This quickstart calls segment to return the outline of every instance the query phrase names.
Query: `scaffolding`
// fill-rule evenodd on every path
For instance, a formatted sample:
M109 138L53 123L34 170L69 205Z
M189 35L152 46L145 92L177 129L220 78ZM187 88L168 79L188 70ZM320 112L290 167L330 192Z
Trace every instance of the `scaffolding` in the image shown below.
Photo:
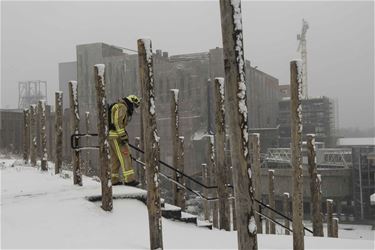
M47 83L46 81L36 80L31 80L27 81L21 81L18 83L19 87L19 96L18 107L19 109L23 109L27 108L31 105L33 104L37 104L39 100L43 100L47 101Z
M324 148L316 150L316 161L318 168L351 168L352 164L352 153L351 149L343 148ZM265 161L273 166L278 166L281 168L291 168L291 148L269 148ZM307 166L307 151L304 147L302 150L302 156L303 164Z

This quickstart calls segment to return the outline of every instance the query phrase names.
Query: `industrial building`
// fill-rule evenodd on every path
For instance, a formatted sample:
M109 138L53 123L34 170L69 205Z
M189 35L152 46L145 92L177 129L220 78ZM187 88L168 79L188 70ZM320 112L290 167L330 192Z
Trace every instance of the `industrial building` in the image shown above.
M302 106L302 123L303 131L302 129L303 140L306 140L306 134L312 133L316 135L316 141L325 143L325 147L334 147L336 142L335 131L335 113L334 102L327 97L319 97L304 99L301 100ZM278 122L280 126L279 130L280 142L280 147L289 147L291 140L291 128L290 105L290 98L286 97L279 102Z
M214 88L213 82L215 77L224 77L223 52L222 48L215 48L205 52L169 56L168 52L154 50L154 74L156 93L157 122L160 139L161 151L161 159L172 162L170 106L172 94L170 89L179 89L179 99L180 135L185 136L185 166L191 166L187 171L195 172L200 170L200 164L207 161L205 154L195 154L206 149L208 142L205 137L215 133ZM81 117L88 110L91 114L91 124L95 124L96 102L95 96L94 65L100 63L105 64L106 68L105 74L107 98L109 103L129 94L139 94L138 72L138 55L133 52L125 53L122 48L102 43L77 45L77 61L59 65L60 90L64 91L64 96L68 96L66 85L68 78L74 76L73 69L69 70L69 65L73 68L76 62L77 70L78 92ZM250 62L247 59L245 72L248 93L247 97L249 116L249 127L258 128L273 128L277 126L277 119L279 96L278 79L250 66ZM140 136L140 119L139 114L135 114L132 121L129 125L128 131L133 142L135 136Z
M375 219L375 207L371 205L370 196L375 193L375 138L342 138L338 140L338 145L341 147L350 147L352 150L352 176L353 196L355 217L362 220L367 219Z

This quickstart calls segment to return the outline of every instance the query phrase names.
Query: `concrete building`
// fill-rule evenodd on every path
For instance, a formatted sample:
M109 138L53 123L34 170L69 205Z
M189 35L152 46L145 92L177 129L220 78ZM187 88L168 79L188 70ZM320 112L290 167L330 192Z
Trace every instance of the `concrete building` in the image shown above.
M59 84L59 90L63 92L63 109L67 108L69 107L68 82L72 80L76 81L77 79L77 64L74 60L73 62L66 62L60 63L58 64ZM51 104L54 106L55 104L56 103Z
M170 107L170 102L172 95L170 89L175 88L179 89L179 96L180 134L185 137L185 165L188 173L194 173L200 170L200 164L207 161L207 155L203 153L207 148L208 142L204 136L215 133L214 90L213 82L208 80L217 77L224 77L223 52L222 48L215 48L206 52L169 56L167 52L156 50L154 54L154 74L156 93L156 100L157 122L160 139L161 151L161 159L171 163L172 157ZM106 66L105 76L108 102L113 102L119 98L131 94L139 94L138 71L138 55L124 53L122 49L102 43L77 45L77 75L80 112L82 116L88 110L92 115L92 124L96 124L96 108L94 74L93 65L103 62ZM278 80L272 76L251 67L250 62L246 60L246 72L248 91L249 127L276 127L276 121L279 97ZM140 115L135 113L128 129L132 142L135 136L140 136ZM256 102L262 102L258 106Z
M352 199L353 201L352 182L352 152L350 148L323 148L324 144L320 143L316 144L316 159L318 172L321 176L322 184L322 207L325 208L324 203L326 198L334 200L335 211L339 214L343 213L346 215L353 214ZM269 148L267 154L264 158L262 166L262 182L268 183L268 169L275 169L275 187L278 203L281 209L283 192L293 193L292 187L292 183L293 170L291 166L291 148ZM303 188L304 210L305 215L309 217L310 211L311 198L310 189L310 175L308 171L308 161L307 156L306 143L303 143L302 151L303 173ZM263 185L262 188L265 201L267 198L267 185Z
M24 117L22 109L0 109L0 150L3 152L10 152L18 154L22 153L23 145L24 141L22 136L24 125Z
M280 98L284 98L289 97L289 99L291 95L290 94L290 85L288 84L286 85L279 85L280 97Z
M312 133L316 135L316 142L324 142L327 147L334 147L336 142L334 134L335 128L335 115L334 104L332 100L326 97L318 97L316 98L302 99L302 115L303 131L302 129L303 140L305 140L306 134ZM280 147L289 147L291 139L290 108L290 98L285 97L279 103L279 111L278 120L280 127Z
M353 198L354 204L354 214L357 219L366 220L371 220L375 219L375 207L371 205L370 196L375 193L375 138L342 138L338 140L338 145L342 147L350 147L352 150L352 166L353 164L352 173Z

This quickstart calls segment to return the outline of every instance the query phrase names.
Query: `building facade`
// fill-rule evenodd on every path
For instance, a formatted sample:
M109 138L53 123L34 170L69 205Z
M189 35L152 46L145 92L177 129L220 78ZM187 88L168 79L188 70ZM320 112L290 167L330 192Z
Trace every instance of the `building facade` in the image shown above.
M208 141L207 136L215 133L215 110L214 77L224 77L223 51L220 47L204 52L169 56L167 52L156 49L153 57L154 63L154 76L156 92L156 104L158 132L160 137L161 158L168 163L172 163L171 116L171 103L172 93L169 89L179 89L180 135L185 137L185 166L189 166L186 171L192 173L200 171L200 164L208 160L207 155L201 152L207 150ZM102 43L77 45L77 74L79 102L81 117L88 111L91 115L91 124L96 124L96 97L94 77L94 64L104 63L106 67L105 73L106 89L108 102L112 102L122 97L132 94L139 95L138 62L138 54L126 54L120 48ZM276 127L279 97L278 80L270 75L251 67L250 62L246 61L246 71L247 97L249 116L249 127ZM132 142L136 136L140 136L140 116L138 112L133 117L128 129Z
M72 80L76 81L77 79L77 64L74 60L73 62L66 62L60 63L58 64L59 84L59 90L63 92L63 109L65 109L69 107L68 82ZM54 102L53 105L55 105Z
M303 140L306 140L306 134L312 133L316 135L316 142L324 142L327 147L335 147L336 139L334 135L335 127L334 108L334 104L332 100L326 97L318 97L316 98L302 99L302 129ZM291 140L291 126L290 103L290 98L285 97L279 103L279 107L278 122L280 126L279 133L280 131L280 147L289 147Z

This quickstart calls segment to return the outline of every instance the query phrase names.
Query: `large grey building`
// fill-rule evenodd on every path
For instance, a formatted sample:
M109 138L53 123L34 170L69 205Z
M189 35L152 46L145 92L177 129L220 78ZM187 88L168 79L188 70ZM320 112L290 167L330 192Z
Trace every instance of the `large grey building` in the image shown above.
M68 82L72 80L77 80L77 64L74 60L73 62L67 62L59 63L58 67L59 77L59 90L63 92L63 107L64 109L69 107L68 83Z
M154 50L154 74L156 93L156 105L158 130L160 135L161 153L161 159L171 163L172 157L170 107L172 95L170 89L179 89L179 95L180 135L185 136L185 166L189 166L187 171L193 173L200 170L200 164L206 161L206 154L196 153L206 149L207 143L206 136L214 133L215 122L213 81L214 77L224 77L223 51L220 47L204 52L169 56L167 51ZM94 75L94 65L100 63L106 64L105 74L107 97L109 102L113 102L119 98L131 94L139 94L138 72L138 55L133 52L126 53L120 48L102 43L77 45L77 75L79 102L81 115L88 110L92 115L92 119L95 119L96 107ZM250 66L250 62L246 60L246 80L248 93L249 127L276 127L279 97L278 80L272 76ZM140 136L140 115L135 113L128 129L132 142L135 136ZM96 124L94 120L91 124Z

